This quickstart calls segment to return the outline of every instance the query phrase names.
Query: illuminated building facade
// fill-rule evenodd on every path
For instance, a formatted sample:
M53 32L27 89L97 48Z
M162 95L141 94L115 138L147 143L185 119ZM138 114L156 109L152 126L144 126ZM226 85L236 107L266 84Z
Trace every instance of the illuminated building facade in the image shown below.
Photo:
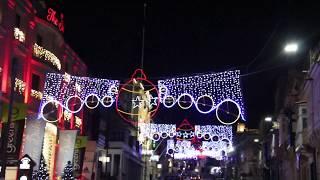
M63 14L56 12L56 10L46 6L43 2L27 0L6 0L0 2L0 110L9 105L11 89L14 88L14 103L27 104L27 112L22 121L28 125L27 121L36 119L45 83L46 73L52 72L56 73L82 76L86 76L87 67L75 52L65 41L63 35L64 30L63 19ZM51 144L43 147L42 152L46 160L50 161L49 165L50 176L53 177L55 165L51 160L55 160L55 155L58 148L58 140L57 133L53 129L76 129L79 136L82 132L82 122L84 118L84 114L81 110L76 116L69 116L65 114L63 120L56 123L46 124L43 137L50 137L43 140L43 144ZM16 150L17 156L22 156L26 150L26 143L27 141L25 131L26 127L19 130L23 132L23 137L15 139ZM0 116L1 122L8 120ZM13 77L15 81L14 85L10 84Z

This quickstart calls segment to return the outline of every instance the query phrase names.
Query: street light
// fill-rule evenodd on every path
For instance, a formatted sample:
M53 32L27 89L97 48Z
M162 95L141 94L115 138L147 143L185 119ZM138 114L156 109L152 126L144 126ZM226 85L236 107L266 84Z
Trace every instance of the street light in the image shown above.
M295 53L298 49L298 44L296 43L290 43L286 44L286 46L284 47L284 51L287 53Z
M265 117L264 121L265 119L265 122L271 122L272 121L272 117Z

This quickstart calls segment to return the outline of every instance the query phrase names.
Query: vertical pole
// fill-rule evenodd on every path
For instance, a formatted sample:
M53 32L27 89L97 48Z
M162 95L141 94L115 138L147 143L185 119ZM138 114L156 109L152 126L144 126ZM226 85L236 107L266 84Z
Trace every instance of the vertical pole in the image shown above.
M8 118L7 123L4 123L3 130L4 130L2 134L3 134L2 141L2 152L1 156L2 156L1 160L2 164L1 178L3 178L5 179L6 166L7 160L7 151L8 135L9 127L12 120L12 111L14 99L14 88L15 84L16 68L16 60L17 59L13 58L11 66L11 78L10 95L8 113Z

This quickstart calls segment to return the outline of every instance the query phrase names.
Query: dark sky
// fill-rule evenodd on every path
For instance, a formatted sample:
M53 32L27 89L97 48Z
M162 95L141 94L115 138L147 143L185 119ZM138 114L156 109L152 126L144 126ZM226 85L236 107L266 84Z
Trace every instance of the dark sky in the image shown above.
M239 67L243 75L242 82L248 118L248 126L257 127L259 121L264 115L271 114L274 108L274 99L275 81L286 69L297 61L307 60L306 51L319 40L320 28L320 13L318 4L308 2L300 3L293 1L269 0L234 4L234 1L218 2L211 4L196 0L184 2L148 0L146 19L145 53L144 70L151 79L156 79L160 77L169 77L201 73L225 71L230 68ZM55 1L65 16L65 39L80 56L88 66L90 76L113 79L119 79L123 80L130 77L135 68L141 67L141 54L143 15L143 1L132 2L110 1L102 3L104 1ZM300 51L294 56L288 57L281 52L284 44L292 39L300 43Z

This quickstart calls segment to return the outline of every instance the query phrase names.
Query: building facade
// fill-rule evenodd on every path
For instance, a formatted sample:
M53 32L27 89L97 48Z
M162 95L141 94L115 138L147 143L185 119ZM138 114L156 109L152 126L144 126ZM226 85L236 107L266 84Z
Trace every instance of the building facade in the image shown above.
M5 0L0 2L0 107L1 111L2 133L8 128L14 127L16 131L22 132L20 136L15 136L15 150L18 157L13 158L13 164L8 164L8 166L14 166L16 161L24 152L25 140L22 136L25 137L25 128L21 128L17 126L18 120L13 117L12 126L5 123L8 117L4 115L7 113L11 98L14 104L18 104L16 109L20 110L19 104L27 108L23 118L18 119L27 126L29 120L36 119L43 92L46 77L46 73L52 72L57 73L81 76L85 76L87 70L86 66L79 57L65 41L63 35L64 30L63 19L63 14L57 12L41 1L21 0ZM77 127L71 127L64 121L47 125L43 136L50 137L42 143L52 143L50 153L52 153L47 155L43 146L42 153L51 167L50 176L52 179L55 175L54 169L55 163L50 164L51 160L56 161L55 156L59 139L57 131L61 129L73 129L78 130L81 135L83 117L83 113L79 113L78 118L81 119ZM7 175L14 179L14 173ZM2 134L2 142L7 137Z

